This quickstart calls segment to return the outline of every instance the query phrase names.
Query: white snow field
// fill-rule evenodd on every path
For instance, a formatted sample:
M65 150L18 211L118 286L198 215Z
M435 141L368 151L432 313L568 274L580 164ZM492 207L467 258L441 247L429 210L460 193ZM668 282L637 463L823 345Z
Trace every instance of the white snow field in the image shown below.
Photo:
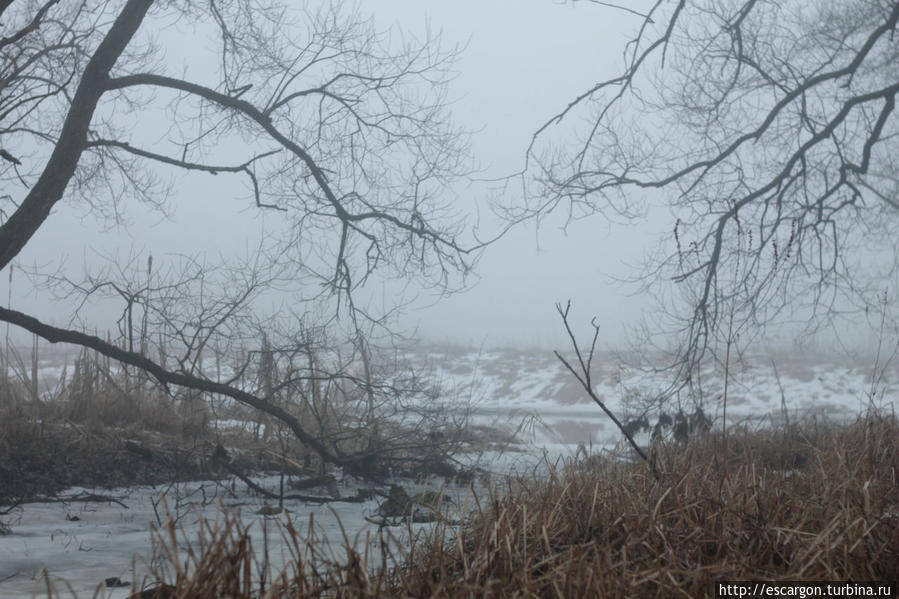
M483 455L466 457L493 471L527 470L544 458L551 460L586 446L598 450L621 448L621 435L550 352L511 350L472 351L463 349L431 347L406 356L413 366L430 371L446 395L471 415L472 422L516 433L522 445L498 445ZM150 526L158 520L154 504L166 487L127 489L71 489L62 494L95 493L115 497L121 502L27 503L3 518L13 532L0 538L0 598L46 597L46 578L63 597L125 597L140 585L151 557ZM873 360L844 360L807 354L750 356L741 364L731 364L727 414L729 422L761 426L788 416L847 420L871 407L895 413L893 385L899 378L896 364L875 365ZM223 509L239 509L243 522L253 522L254 547L261 547L265 530L274 562L282 555L274 522L255 513L265 502L238 482L233 489L204 481L168 487L167 501L171 511L180 516L178 523L189 538L197 532L200 517L215 521ZM641 400L652 397L666 387L665 377L622 367L611 355L597 356L593 373L596 393L622 420L638 413ZM364 518L376 512L378 501L318 505L293 501L284 503L297 529L308 530L310 515L317 530L339 548L344 533L361 544L378 529ZM702 372L704 409L717 427L721 424L723 377L720 367ZM107 590L102 581L115 576L136 586ZM342 481L341 495L350 497L361 483L347 478ZM450 488L460 509L465 510L464 490ZM262 479L271 489L277 487L277 476ZM693 409L686 396L682 396L683 407Z
M551 454L575 450L579 444L607 447L613 446L621 440L621 434L550 351L488 351L482 352L429 350L424 361L451 395L470 403L474 421L520 431L519 435L534 450L547 449ZM771 420L782 422L786 406L787 418L822 417L838 420L848 419L871 407L893 412L892 386L899 378L899 363L875 364L875 360L827 357L810 353L784 355L753 355L730 364L727 413L728 422L762 426ZM667 375L624 366L611 354L598 354L594 360L592 374L595 393L622 421L641 414L643 404L665 391L670 381ZM700 374L703 410L720 426L724 380L723 366L705 368ZM694 397L685 389L663 409L672 414L682 405L685 411L693 411Z

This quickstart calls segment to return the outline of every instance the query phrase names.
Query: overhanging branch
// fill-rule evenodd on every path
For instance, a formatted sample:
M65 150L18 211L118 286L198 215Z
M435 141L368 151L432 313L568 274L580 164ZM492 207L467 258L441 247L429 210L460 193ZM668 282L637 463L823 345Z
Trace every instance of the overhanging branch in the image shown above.
M228 396L240 403L269 414L288 426L297 438L305 445L317 453L323 460L338 465L344 465L353 461L352 457L338 456L301 426L297 419L281 408L259 397L233 386L166 369L145 356L119 348L97 337L73 330L60 328L44 323L33 317L20 312L0 307L0 320L18 326L35 334L52 343L70 343L92 349L103 355L122 363L134 366L150 374L164 385L176 385L185 388Z

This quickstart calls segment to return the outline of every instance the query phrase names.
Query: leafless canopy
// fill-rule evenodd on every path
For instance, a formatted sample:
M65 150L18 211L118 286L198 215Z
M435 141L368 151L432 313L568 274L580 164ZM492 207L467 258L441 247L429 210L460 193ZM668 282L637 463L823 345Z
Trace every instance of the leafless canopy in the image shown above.
M725 317L735 314L743 323L762 324L781 319L797 319L809 326L818 326L844 311L865 309L896 271L897 174L897 120L894 111L899 84L899 2L892 0L815 1L719 0L659 1L649 8L635 38L626 46L622 74L589 87L536 132L527 154L526 175L532 189L526 206L511 215L515 218L540 217L555 209L568 210L572 219L598 212L610 217L636 218L646 202L664 202L672 211L670 233L640 280L661 295L673 312L682 343L672 367L691 370L722 333ZM571 127L578 131L576 144L565 136Z
M282 4L267 0L1 0L0 5L0 176L5 190L0 202L0 268L7 268L47 220L57 202L80 203L103 223L122 223L127 206L138 201L167 214L173 202L191 203L172 182L185 175L234 178L234 199L245 199L248 207L280 216L258 247L234 262L209 263L203 256L137 255L119 256L84 273L32 272L75 311L67 327L53 326L8 308L0 309L0 318L51 340L84 344L153 375L159 381L227 395L280 416L300 438L333 462L339 458L289 416L235 382L210 380L200 367L204 350L215 344L239 344L273 327L281 337L302 337L307 318L326 310L305 302L320 298L350 317L353 344L363 348L361 321L378 322L380 315L353 304L353 294L374 272L403 279L412 277L443 290L469 269L479 247L464 244L464 221L441 199L446 183L467 170L467 137L449 123L445 95L456 50L442 48L437 36L415 39L394 31L378 31L372 22L338 3ZM116 300L123 311L119 324L125 344L85 334L78 319L81 308L101 298ZM271 294L291 297L288 310L279 310ZM163 347L178 364L172 369L166 362Z
M282 246L300 270L306 268L307 233L320 230L332 232L315 240L326 245L332 263L325 280L333 290L349 291L382 263L440 277L465 266L465 250L455 242L462 229L434 196L436 189L464 170L465 137L448 125L444 106L445 87L454 53L441 50L438 39L412 41L375 30L371 22L334 4L315 12L300 12L270 3L250 0L214 0L208 3L133 1L118 9L118 2L6 2L2 15L8 35L3 38L2 173L8 189L19 183L3 207L6 218L0 233L0 265L8 264L64 194L84 200L101 213L113 216L123 198L134 197L161 205L166 197L149 167L155 164L214 175L229 173L244 177L248 195L259 207L282 211L297 227ZM175 76L162 57L186 42L184 28L219 40L219 61L198 53L207 64L174 66L188 76ZM153 137L139 134L141 119L153 122ZM161 36L175 34L182 35L166 48ZM363 259L357 278L352 273L360 255ZM160 141L158 119L162 119L166 134Z

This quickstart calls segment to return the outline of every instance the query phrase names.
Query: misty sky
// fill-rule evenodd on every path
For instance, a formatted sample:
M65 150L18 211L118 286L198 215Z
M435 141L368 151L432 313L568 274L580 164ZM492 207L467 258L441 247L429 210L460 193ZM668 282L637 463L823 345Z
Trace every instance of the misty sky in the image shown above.
M465 45L453 90L456 97L453 113L464 127L478 131L474 141L475 156L487 169L484 179L506 176L522 168L525 150L533 132L587 86L617 73L622 64L622 50L641 20L625 12L585 2L565 3L548 0L425 2L410 0L367 0L361 7L373 11L378 23L396 23L405 30L421 30L428 21L433 30L441 30L447 42ZM609 276L631 274L625 263L637 264L659 230L666 228L663 216L641 226L611 226L597 218L571 224L565 232L560 229L564 222L560 214L536 231L533 223L514 230L486 252L477 270L479 281L470 289L410 315L410 322L418 321L424 336L470 343L511 344L545 346L563 340L554 302L571 299L584 324L595 314L603 325L603 338L613 343L622 339L623 325L635 321L643 304ZM491 223L486 203L498 186L474 185L459 193L475 202L483 223ZM513 200L518 191L513 183L506 191L506 200Z
M364 0L358 4L362 14L373 14L378 28L394 27L421 37L426 28L442 32L444 44L464 47L450 92L454 118L459 125L474 132L473 153L484 179L498 179L522 168L525 150L534 131L588 85L615 74L622 64L622 50L640 19L625 12L586 2L563 3L546 0L423 2L419 0ZM664 214L637 226L610 226L598 217L574 223L563 232L561 216L547 220L538 232L532 224L515 229L483 255L468 291L440 300L427 292L420 292L414 308L401 322L408 331L417 327L421 336L435 340L479 344L545 346L564 342L554 303L571 299L584 326L594 314L602 325L604 342L618 343L625 325L634 323L643 304L627 288L609 278L633 273L625 264L637 264L660 231L669 228ZM21 265L36 265L43 270L57 262L65 266L99 262L98 256L133 251L214 255L244 245L249 252L266 218L233 193L234 178L201 176L179 183L169 200L170 220L127 202L125 214L129 227L110 226L98 231L96 219L83 207L61 203L16 261ZM519 190L513 182L502 192L498 183L470 182L449 191L484 236L502 227L489 210L490 200L515 201ZM13 303L59 325L58 309L45 304L39 295L28 294L20 270L13 284ZM167 60L178 61L180 52L189 57L191 48L175 47L166 51ZM390 300L392 288L370 290ZM4 277L2 293L9 291Z

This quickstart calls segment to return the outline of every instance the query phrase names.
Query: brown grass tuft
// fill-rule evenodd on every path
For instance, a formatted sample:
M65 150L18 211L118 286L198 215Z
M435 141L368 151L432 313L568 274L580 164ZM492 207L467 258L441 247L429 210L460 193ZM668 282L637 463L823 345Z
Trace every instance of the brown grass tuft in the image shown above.
M478 509L460 529L447 525L422 529L400 552L386 535L371 553L349 546L332 553L324 551L311 526L305 536L286 523L279 530L291 552L285 569L271 569L264 548L252 547L247 530L234 517L206 526L190 548L178 550L174 528L157 539L157 551L165 567L159 571L160 581L171 583L176 597L701 597L714 595L716 580L888 581L899 573L899 427L894 417L870 416L846 427L812 422L776 431L729 430L728 456L723 456L721 440L713 435L682 448L667 444L652 450L663 479L656 483L644 465L584 456L553 469L547 478L524 477L509 479L480 500Z

